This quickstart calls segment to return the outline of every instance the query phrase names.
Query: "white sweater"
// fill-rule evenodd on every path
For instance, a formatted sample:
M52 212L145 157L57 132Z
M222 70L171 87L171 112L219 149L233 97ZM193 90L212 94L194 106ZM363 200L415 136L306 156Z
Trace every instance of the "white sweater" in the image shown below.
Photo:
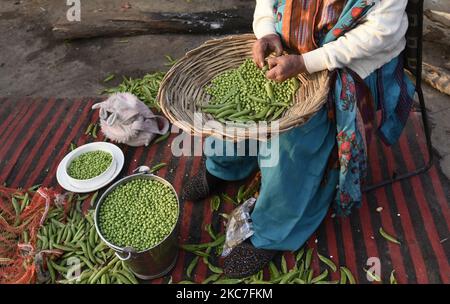
M368 13L362 23L336 40L326 44L319 48L303 54L305 65L308 72L312 73L326 69L331 70L345 66L350 68L364 78L374 71L400 54L404 48L406 43L405 36L408 26L408 20L405 10L408 0L377 0L375 4ZM273 6L276 0L256 0L256 7L254 15L253 28L256 37L260 38L266 35L276 33L275 28L275 19L273 13Z

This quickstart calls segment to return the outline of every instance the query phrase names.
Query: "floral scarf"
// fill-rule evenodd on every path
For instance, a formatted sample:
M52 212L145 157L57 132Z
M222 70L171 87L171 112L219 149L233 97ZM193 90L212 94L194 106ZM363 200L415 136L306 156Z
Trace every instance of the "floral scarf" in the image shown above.
M396 142L406 122L413 101L414 87L404 73L402 60L399 56L363 80L355 73L347 68L335 70L331 75L331 88L328 103L329 117L336 123L337 159L340 172L335 201L335 206L338 214L349 214L353 206L359 206L362 198L361 185L366 174L367 162L367 156L365 148L365 136L369 142L374 126L376 109L382 110L382 118L377 132L386 144L392 144ZM276 29L285 46L300 53L304 53L337 39L348 31L357 26L361 20L365 17L377 0L278 0L275 5L274 10L276 21ZM365 131L358 127L358 122L360 112Z

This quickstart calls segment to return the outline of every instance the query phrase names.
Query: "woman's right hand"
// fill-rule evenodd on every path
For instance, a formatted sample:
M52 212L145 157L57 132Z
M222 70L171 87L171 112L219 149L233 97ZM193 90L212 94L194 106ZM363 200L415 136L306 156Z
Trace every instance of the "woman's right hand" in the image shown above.
M282 55L283 49L282 44L280 38L278 34L269 34L259 39L254 43L252 52L253 54L253 60L258 67L263 68L265 64L265 60L266 56L270 54L271 52L275 52L276 56Z

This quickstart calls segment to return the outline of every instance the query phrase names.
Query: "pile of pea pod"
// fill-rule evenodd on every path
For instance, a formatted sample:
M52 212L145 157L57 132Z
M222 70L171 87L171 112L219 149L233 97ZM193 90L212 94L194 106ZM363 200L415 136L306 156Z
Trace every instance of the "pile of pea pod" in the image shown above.
M81 209L82 202L87 199L89 195L81 196L76 195L71 197L68 201L75 200L67 215L63 207L54 207L50 208L47 218L37 234L38 239L37 246L39 251L44 251L51 250L58 254L46 255L45 259L47 279L45 283L76 284L137 284L138 282L134 275L126 265L115 256L114 251L101 241L95 229L92 210L84 215ZM96 200L93 196L91 200Z
M211 241L199 244L185 244L180 247L187 252L187 259L191 259L184 275L184 280L176 283L181 284L196 284L194 283L211 284L356 284L357 280L348 267L336 265L331 259L317 252L314 248L305 246L294 252L287 252L282 255L279 260L271 261L267 267L268 275L264 275L264 270L245 278L230 278L226 277L221 268L217 266L216 261L221 254L223 245L225 240L225 235L214 232L211 225L206 225L204 228L210 237ZM211 197L210 205L213 212L219 211L221 203L231 204L234 206L239 205L251 197L256 197L260 186L260 180L258 175L249 185L242 185L237 192L234 198L225 193ZM194 281L194 272L200 263L206 265L209 271L208 275L202 282ZM393 270L390 275L389 280L389 284L398 284ZM373 281L381 282L381 278L365 270ZM313 259L320 261L320 272L316 271L313 266ZM228 220L228 214L219 213L218 215ZM287 257L291 255L291 263L287 263ZM332 274L335 274L336 279L331 279Z
M222 122L231 121L237 122L260 121L272 121L280 118L285 111L293 104L293 97L299 87L299 81L295 77L280 83L275 82L267 79L265 73L269 67L266 67L260 70L252 60L246 59L238 68L232 69L222 73L212 79L211 83L205 90L211 97L209 103L200 105L203 112L211 114L217 120Z

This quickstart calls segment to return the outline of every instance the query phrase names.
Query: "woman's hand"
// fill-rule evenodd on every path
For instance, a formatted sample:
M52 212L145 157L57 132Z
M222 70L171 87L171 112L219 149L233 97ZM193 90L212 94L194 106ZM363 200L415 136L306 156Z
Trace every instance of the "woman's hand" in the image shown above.
M285 56L274 57L268 59L269 69L266 73L266 77L277 82L281 82L285 80L296 76L301 73L306 72L306 68L303 59L302 55L283 55Z
M264 62L267 55L269 55L271 52L275 52L276 56L280 56L282 54L283 50L282 44L280 38L278 34L269 34L259 39L254 43L253 48L253 61L261 68L263 68L265 64Z

